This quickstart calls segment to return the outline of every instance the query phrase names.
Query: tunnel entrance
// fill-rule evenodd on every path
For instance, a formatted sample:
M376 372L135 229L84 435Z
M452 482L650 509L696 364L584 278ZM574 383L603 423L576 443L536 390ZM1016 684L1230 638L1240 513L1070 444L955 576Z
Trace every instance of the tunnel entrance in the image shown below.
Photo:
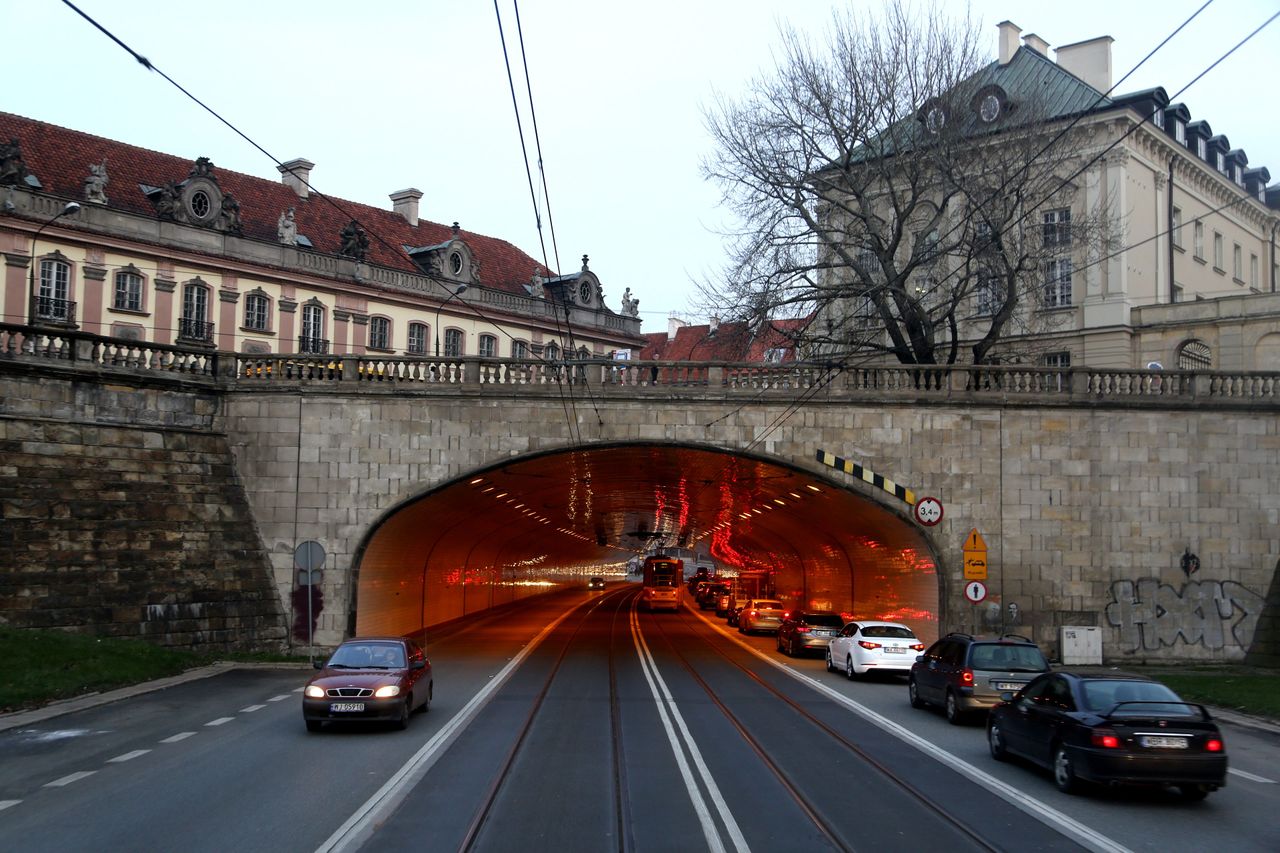
M923 641L938 635L940 589L934 554L922 532L890 498L857 493L858 484L844 484L765 458L694 445L629 443L559 451L513 459L425 492L391 509L367 536L354 563L351 624L356 635L405 634L530 596L586 583L588 576L626 577L628 562L657 548L678 548L710 556L720 571L769 571L776 594L790 607L833 610L851 618L896 620L912 627Z

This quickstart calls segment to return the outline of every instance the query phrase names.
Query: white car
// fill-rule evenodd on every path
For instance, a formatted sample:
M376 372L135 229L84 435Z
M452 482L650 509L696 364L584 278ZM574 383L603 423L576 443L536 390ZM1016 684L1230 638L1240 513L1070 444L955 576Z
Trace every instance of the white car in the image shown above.
M849 679L874 671L897 672L904 673L909 672L917 656L925 647L910 628L899 623L860 620L846 624L837 637L833 638L828 645L826 663L828 671L843 671Z

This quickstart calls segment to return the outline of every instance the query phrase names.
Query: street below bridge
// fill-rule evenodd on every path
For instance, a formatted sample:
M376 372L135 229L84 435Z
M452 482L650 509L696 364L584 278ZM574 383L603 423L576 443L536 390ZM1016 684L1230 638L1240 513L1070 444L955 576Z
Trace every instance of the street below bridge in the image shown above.
M1185 803L1170 792L1104 792L1070 797L1057 791L1047 773L991 760L980 725L951 727L940 714L910 709L904 679L891 677L853 682L826 670L821 658L791 659L775 653L773 637L742 637L697 610L652 614L635 612L633 585L615 585L604 592L562 592L451 624L426 637L434 669L435 702L406 729L333 727L312 735L302 725L300 690L310 671L266 668L239 669L0 730L0 830L24 851L614 850L1196 850L1275 850L1280 736L1223 723L1233 771L1227 787L1199 803Z

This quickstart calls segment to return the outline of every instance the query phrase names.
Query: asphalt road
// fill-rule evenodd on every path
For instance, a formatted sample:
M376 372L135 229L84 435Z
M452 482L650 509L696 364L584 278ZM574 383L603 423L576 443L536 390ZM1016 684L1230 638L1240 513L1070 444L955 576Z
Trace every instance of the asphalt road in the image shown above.
M951 727L940 714L910 709L902 678L853 682L825 670L821 658L790 660L774 652L772 637L742 638L706 613L633 614L629 587L548 597L515 611L485 616L427 639L435 674L435 703L406 730L350 728L307 734L298 708L305 670L237 670L0 732L0 833L22 851L626 850L1004 849L1009 850L1279 850L1280 736L1225 726L1233 773L1226 789L1190 805L1165 792L1119 792L1067 797L1041 771L989 759L981 726Z

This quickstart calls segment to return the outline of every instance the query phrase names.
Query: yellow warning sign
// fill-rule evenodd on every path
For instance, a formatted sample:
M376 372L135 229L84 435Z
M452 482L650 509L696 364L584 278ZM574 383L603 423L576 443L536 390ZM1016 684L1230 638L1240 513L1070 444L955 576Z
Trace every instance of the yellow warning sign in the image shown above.
M964 579L969 580L986 580L988 576L987 555L987 545L975 527L970 533L963 546L964 564Z

